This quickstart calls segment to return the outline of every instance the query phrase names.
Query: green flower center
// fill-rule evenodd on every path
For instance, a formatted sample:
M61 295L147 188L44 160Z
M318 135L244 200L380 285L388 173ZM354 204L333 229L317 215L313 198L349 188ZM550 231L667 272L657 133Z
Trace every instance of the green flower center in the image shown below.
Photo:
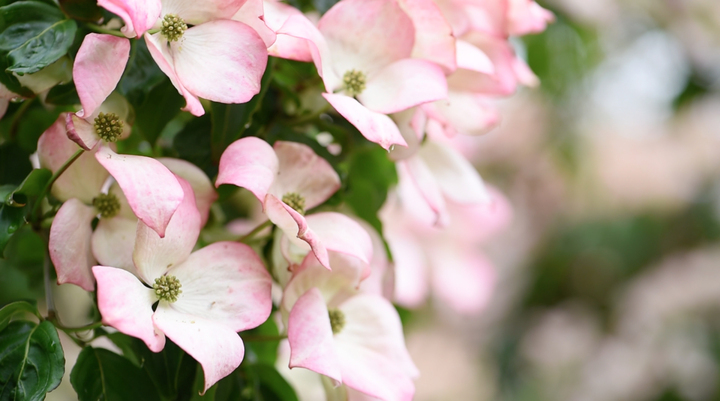
M366 78L364 73L356 70L349 70L344 74L343 78L344 88L346 93L350 96L356 96L362 93L366 87Z
M121 206L119 201L117 197L113 194L104 194L100 193L97 197L93 198L92 203L97 210L100 214L102 218L111 218L115 216L119 213Z
M160 300L164 300L171 303L176 302L178 298L178 295L182 293L181 287L182 287L178 279L174 276L168 276L166 275L156 279L153 285L153 289L155 293Z
M98 136L106 142L116 142L122 133L123 131L123 123L117 114L113 113L103 114L105 113L101 113L94 119L94 128Z
M342 331L345 325L345 315L341 310L337 309L332 309L328 311L331 327L333 334L337 334Z
M177 41L181 38L188 27L184 20L175 14L168 14L163 17L161 30L161 34L170 42Z
M302 215L304 215L305 211L305 200L302 196L297 193L292 192L286 194L282 196L282 201L289 206Z

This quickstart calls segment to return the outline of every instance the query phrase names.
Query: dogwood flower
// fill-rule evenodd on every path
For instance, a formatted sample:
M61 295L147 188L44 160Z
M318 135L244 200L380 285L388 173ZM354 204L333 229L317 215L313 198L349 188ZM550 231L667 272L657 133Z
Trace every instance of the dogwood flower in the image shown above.
M196 206L192 190L186 181L179 179L185 193L184 200L169 223L166 238L161 238L142 222L138 223L133 259L140 279L125 270L106 266L93 266L93 273L97 281L98 306L103 318L103 323L144 341L148 348L155 352L163 350L166 335L202 365L205 375L204 391L237 368L244 358L244 345L237 332L256 327L268 318L272 306L270 294L271 280L260 259L251 248L243 244L230 242L216 242L192 253L200 231L201 216Z
M352 255L368 264L372 256L372 248L371 241L366 231L350 218L339 213L325 212L305 216L306 211L325 202L340 186L340 179L328 162L316 155L308 146L297 143L279 141L272 147L263 140L253 137L245 137L230 145L221 156L218 177L214 185L231 184L249 189L263 205L263 210L270 220L284 232L296 247L307 249L308 245L323 266L330 268L328 249Z
M320 20L317 28L303 15L293 15L288 18L278 33L308 40L313 60L324 82L326 92L322 95L337 111L351 123L369 140L387 148L394 144L406 145L397 128L387 114L398 112L420 104L444 98L448 92L442 68L430 61L411 58L415 41L416 31L412 20L396 1L374 0L343 0L331 8Z
M350 256L333 253L335 269L331 272L323 268L311 253L286 287L280 309L287 316L288 338L291 351L289 368L302 367L324 375L346 387L350 400L358 400L370 397L387 401L411 400L414 393L413 378L419 374L405 347L400 319L391 303L378 294L357 291L361 272L355 268Z

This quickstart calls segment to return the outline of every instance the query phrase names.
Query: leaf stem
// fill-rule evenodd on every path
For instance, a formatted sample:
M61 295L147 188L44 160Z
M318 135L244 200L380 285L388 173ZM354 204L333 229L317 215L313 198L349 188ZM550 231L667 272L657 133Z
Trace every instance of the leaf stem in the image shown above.
M86 26L95 32L107 34L123 38L128 38L122 32L105 28L102 27L96 24L90 23L86 23Z
M269 220L267 220L256 227L251 231L247 234L243 236L238 239L238 242L245 243L246 243L250 240L256 235L263 230L271 225L273 223Z
M42 199L46 197L51 188L54 183L60 176L62 174L82 155L84 151L83 149L79 149L56 171L55 171L48 182L45 186L37 199L35 204L30 215L34 222L35 220L34 216L36 216L40 208L41 202L42 204Z

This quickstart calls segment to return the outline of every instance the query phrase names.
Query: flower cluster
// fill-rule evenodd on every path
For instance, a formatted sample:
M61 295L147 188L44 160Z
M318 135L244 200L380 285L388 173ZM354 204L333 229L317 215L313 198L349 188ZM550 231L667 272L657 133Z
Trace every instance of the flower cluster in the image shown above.
M417 371L404 345L401 321L392 301L409 308L423 304L432 286L438 299L461 313L476 313L486 304L494 284L494 268L478 246L510 221L511 207L500 191L485 186L476 169L463 157L455 136L484 134L500 122L494 99L512 94L519 85L536 85L537 79L511 46L509 37L543 30L553 15L530 0L340 0L320 17L272 0L98 0L98 5L114 15L84 38L72 62L72 79L79 104L62 111L37 142L38 166L56 174L50 190L54 202L41 205L45 216L52 217L48 248L60 284L71 283L95 293L103 324L142 341L153 353L164 349L167 337L202 365L205 391L238 368L245 356L241 333L265 323L274 311L290 346L289 367L309 369L325 377L328 396L352 400L412 400ZM129 101L125 84L137 49L143 49L185 101L184 112L172 121L182 125L209 112L213 120L247 118L236 128L234 140L211 138L216 156L208 169L173 156L151 141L149 150L126 144L135 134L135 117L162 105L145 103L146 111ZM315 112L294 115L286 103L276 108L288 131L251 116L257 109L274 107L275 98L265 96L270 57L314 64L317 76L295 86L295 108L315 108ZM373 175L375 170L349 140L327 128L328 122L346 121L344 132L358 133L357 149L384 148L398 183L379 199L351 180L347 165L352 161L355 175ZM217 194L248 190L257 200L259 226L238 238L216 232L225 222ZM246 108L220 114L215 104L245 104ZM350 208L342 202L351 191L358 201ZM357 211L375 202L378 206L366 216ZM152 136L182 135L168 128Z

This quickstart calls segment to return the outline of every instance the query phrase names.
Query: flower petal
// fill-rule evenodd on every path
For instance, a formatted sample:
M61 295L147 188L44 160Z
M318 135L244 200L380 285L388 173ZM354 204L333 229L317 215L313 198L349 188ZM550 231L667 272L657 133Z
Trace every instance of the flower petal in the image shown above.
M254 29L262 39L267 47L270 47L276 40L276 35L274 30L268 26L267 15L264 15L264 4L263 0L247 0L237 12L233 15L232 20L238 21L246 24ZM312 61L310 59L302 61Z
M187 181L190 185L195 195L196 206L200 212L202 220L201 226L204 226L207 221L211 204L219 197L207 175L199 168L193 164L182 159L170 158L157 158L157 160L167 167L171 172Z
M291 352L289 366L291 368L300 367L308 369L327 376L339 382L343 381L339 361L335 350L332 330L325 300L317 288L311 288L299 298L290 311L288 325L288 336Z
M444 17L437 5L431 0L402 0L400 3L404 10L412 20L415 28L415 38L412 56L414 58L429 60L439 65L447 72L451 72L455 70L456 66L455 39L452 33L452 29Z
M165 342L165 336L155 328L152 318L153 313L152 306L157 300L153 290L146 287L133 275L125 270L103 266L94 266L92 270L97 282L97 291L98 307L102 316L103 324L114 327L123 333L143 340L151 351L158 352L164 348Z
M79 286L87 291L93 291L95 286L90 268L95 262L91 249L92 221L97 213L94 208L85 205L77 199L73 198L66 201L58 211L51 227L49 237L49 253L57 273L58 284L71 283Z
M379 71L377 75L368 80L367 87L361 94L357 96L359 101L370 110L380 113L387 114L398 112L420 104L441 99L447 97L447 84L444 73L440 67L426 60L412 59L404 59L394 63Z
M101 141L95 130L94 125L84 119L79 117L75 114L66 114L66 123L67 137L74 142L86 150L91 150Z
M460 92L451 90L448 94L447 99L440 100L434 103L422 106L425 109L433 108L440 119L433 118L432 121L443 125L442 129L446 137L452 137L458 133L465 135L481 135L486 133L499 124L501 117L496 106L492 105L488 97L478 94L470 92ZM474 116L470 119L466 116Z
M244 345L242 340L235 331L220 322L182 313L177 311L161 302L153 317L154 324L161 330L175 343L195 359L202 365L205 376L205 384L203 393L214 384L234 371L240 364L244 357Z
M228 20L215 20L191 27L184 33L181 45L172 45L170 52L173 58L175 71L182 85L195 96L222 103L245 103L260 91L261 79L267 65L267 50L263 41L253 29L240 22Z
M429 252L430 260L433 265L432 272L432 286L438 298L460 313L469 314L475 314L483 310L487 305L493 293L496 281L496 274L494 266L488 258L480 252L474 249L465 249L455 246L438 246Z
M249 247L243 244L230 242L216 242L195 252L184 262L171 269L168 273L177 277L182 286L182 293L171 307L179 313L201 317L206 320L220 322L236 332L256 327L264 322L269 316L272 308L271 291L272 280L257 254Z
M196 116L201 116L205 113L204 109L197 96L191 93L181 82L176 73L173 59L169 51L166 40L162 38L160 32L153 35L148 34L144 36L149 51L152 57L155 61L160 69L167 75L173 85L186 100L186 105L182 110L187 111Z
M313 61L312 55L307 40L285 34L277 34L274 42L268 48L268 53L273 56L299 61L308 62ZM275 32L280 30L289 17L296 15L301 15L301 18L305 18L299 10L289 5L276 1L263 1L264 11L264 20L268 27Z
M165 237L165 230L173 214L180 204L184 195L183 188L173 174L157 160L148 157L129 155L120 155L114 152L109 147L102 146L95 155L96 159L110 172L124 192L132 210L139 219L155 231L161 237Z
M486 203L490 201L490 197L478 172L461 154L449 146L433 141L426 141L418 152L418 157L422 159L434 178L442 193L451 200L460 203Z
M83 109L76 115L83 117L91 115L115 88L125 69L130 52L130 40L110 35L90 33L85 38L77 53L73 66L73 78Z
M170 268L186 260L191 253L197 241L201 227L201 219L200 214L195 204L194 195L190 186L184 179L177 179L184 191L184 197L170 220L164 237L160 237L154 230L143 222L138 222L135 240L135 246L132 257L136 268L141 278L150 285Z
M411 20L395 1L377 0L344 0L337 3L323 15L318 24L318 28L326 40L332 56L333 69L340 76L353 69L363 72L370 78L379 70L396 61L410 57L415 39L415 29Z
M362 135L372 142L380 144L383 148L388 149L395 144L406 146L406 143L397 127L389 117L383 114L376 112L370 110L353 98L344 95L336 94L323 93L323 97L346 119L359 130Z
M443 226L448 223L448 213L445 201L443 197L442 188L435 178L433 173L423 159L416 155L416 156L397 163L397 168L399 179L399 186L404 201L416 203L424 202L434 215L433 225Z
M201 2L194 0L163 0L162 15L175 14L184 19L187 24L196 25L212 20L221 19L229 19L245 4L246 0L205 0Z
M115 218L101 219L92 235L92 250L93 254L99 263L103 265L117 267L135 274L136 270L132 258L138 221L115 216Z
M230 184L249 189L262 203L278 173L279 162L275 152L271 146L263 140L255 137L246 137L232 143L223 153L220 159L218 176L215 183L216 187L222 184Z
M307 224L328 250L343 253L357 258L367 264L372 260L373 252L372 242L370 236L362 226L352 219L340 213L334 212L323 212L309 215L305 217Z
M394 301L407 308L416 308L421 306L428 297L430 285L428 267L423 247L417 241L413 241L412 237L396 233L386 232L385 235L392 254L395 268Z
M140 37L149 29L154 25L160 16L162 8L161 0L98 0L98 5L115 14L122 18L126 25L120 30L128 37Z
M93 198L99 194L102 187L109 174L95 159L93 152L85 152L53 183L52 194L62 202L75 197L86 204L91 204ZM65 124L65 115L61 114L52 126L47 129L39 138L37 149L41 167L49 169L54 172L58 170L74 153L80 149L76 143L67 138Z
M322 203L340 188L340 178L330 164L324 159L316 155L309 146L295 142L277 141L273 146L279 162L279 166L277 176L273 184L271 192L280 198L287 193L297 193L305 199L305 210L310 209Z
M468 42L461 40L457 40L456 43L457 63L457 67L460 68L487 74L494 74L495 68L490 58L481 50Z

